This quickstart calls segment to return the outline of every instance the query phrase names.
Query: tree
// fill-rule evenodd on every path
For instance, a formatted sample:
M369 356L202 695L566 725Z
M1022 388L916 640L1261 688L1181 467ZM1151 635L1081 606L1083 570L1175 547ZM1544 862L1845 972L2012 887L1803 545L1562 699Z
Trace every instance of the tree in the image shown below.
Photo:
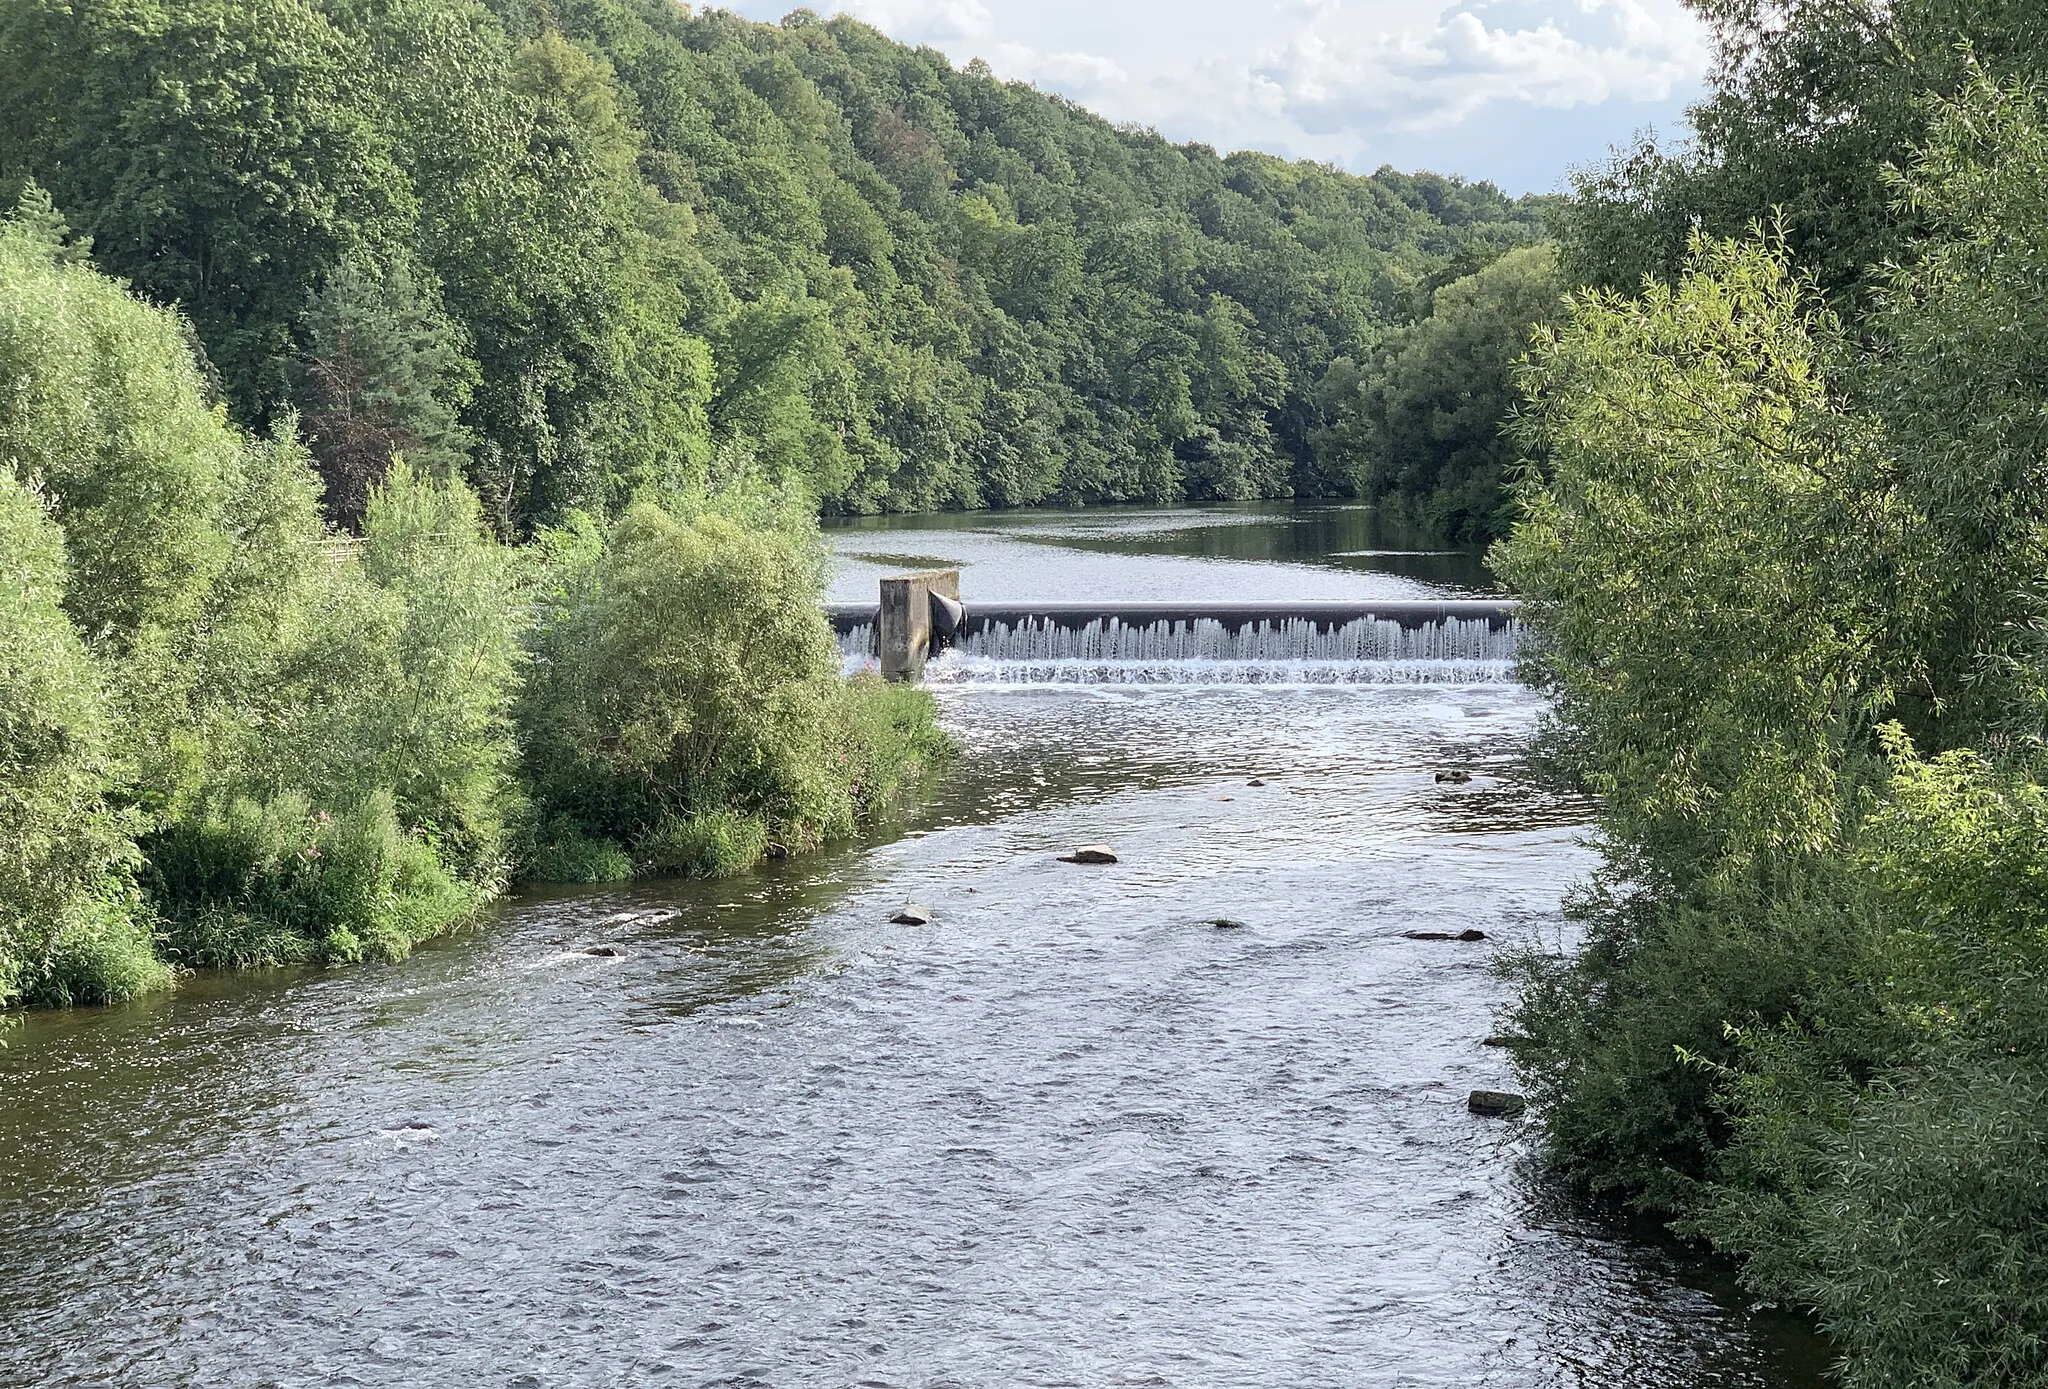
M1562 308L1563 284L1549 246L1514 249L1477 272L1435 290L1428 314L1415 324L1393 331L1362 366L1341 359L1324 378L1320 402L1332 422L1318 442L1331 470L1351 473L1362 495L1404 509L1437 533L1459 542L1494 539L1506 533L1514 511L1505 486L1519 454L1505 427L1518 399L1516 371L1536 328L1556 320Z
M197 325L243 419L260 424L283 401L298 347L297 321L310 291L352 251L381 252L403 242L412 214L411 192L371 118L365 52L308 0L147 0L117 5L74 5L55 0L23 0L0 11L0 174L37 177L93 240L96 262L159 303L178 303Z
M136 857L127 822L107 797L118 779L112 709L99 671L62 606L67 573L61 530L11 468L0 468L0 649L0 1005L114 1001L161 985L168 976L152 955L128 879Z
M1633 291L1646 273L1669 280L1682 269L1690 230L1735 237L1756 220L1774 220L1797 261L1833 300L1860 304L1883 264L1904 254L1918 223L1913 211L1894 202L1885 171L1903 166L1927 134L1925 95L1959 93L1979 64L1992 74L2032 75L2048 61L2048 18L2032 0L1929 0L1893 6L1835 0L1687 0L1712 31L1716 55L1709 96L1687 113L1698 138L1693 151L1662 151L1652 142L1621 151L1605 166L1588 171L1558 218L1570 282Z
M416 271L400 260L382 271L358 259L344 260L314 297L305 315L306 349L295 397L301 409L301 426L319 463L328 515L341 527L359 529L372 491L383 482L394 458L402 455L415 469L443 478L466 476L474 441L458 417L473 391L475 365L464 351L460 333Z

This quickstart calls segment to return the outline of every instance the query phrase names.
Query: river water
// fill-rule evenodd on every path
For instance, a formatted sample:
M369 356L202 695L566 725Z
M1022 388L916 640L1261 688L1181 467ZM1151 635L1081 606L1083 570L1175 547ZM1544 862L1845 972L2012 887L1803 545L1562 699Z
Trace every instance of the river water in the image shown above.
M1823 1349L1802 1323L1747 1304L1720 1266L1577 1209L1543 1181L1517 1123L1470 1116L1466 1092L1508 1083L1500 1055L1482 1046L1502 992L1486 965L1502 943L1564 948L1558 897L1588 865L1583 806L1524 785L1513 762L1540 705L1512 683L1207 684L1193 665L1184 680L1141 684L939 679L935 686L963 760L886 834L734 881L528 898L396 967L203 979L130 1007L28 1017L0 1051L0 1385L867 1386L1819 1386ZM1484 592L1471 556L1334 553L1396 550L1356 511L1237 509L867 523L833 532L841 554L965 561L972 596L1073 597L1074 567L1177 598ZM1063 865L1058 854L1100 840L1117 846L1118 866ZM1404 931L1487 931L1481 944L1412 941ZM908 899L933 909L931 927L889 924ZM847 597L874 571L842 557Z

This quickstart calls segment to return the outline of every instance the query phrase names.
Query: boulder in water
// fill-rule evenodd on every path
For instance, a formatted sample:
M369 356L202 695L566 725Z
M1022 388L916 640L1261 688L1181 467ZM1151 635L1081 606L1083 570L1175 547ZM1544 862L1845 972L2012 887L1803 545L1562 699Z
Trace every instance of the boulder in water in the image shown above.
M925 926L932 924L933 916L929 909L919 904L910 903L891 918L892 924L914 926Z
M1412 931L1402 933L1405 938L1419 941L1472 943L1484 941L1488 938L1485 932L1475 929L1468 929L1462 932Z
M1470 772L1462 770L1440 770L1435 775L1435 781L1439 784L1461 785L1470 783L1474 778Z
M1071 854L1059 857L1060 862L1075 864L1096 865L1113 865L1121 862L1118 856L1108 845L1094 845L1080 848Z
M1485 1117L1511 1117L1523 1113L1527 1107L1527 1100L1519 1094L1480 1090L1475 1090L1469 1095L1468 1106L1471 1113Z
M1245 923L1234 919L1226 918L1213 918L1207 923L1218 930L1238 930L1245 929Z
M1496 1034L1483 1039L1482 1045L1491 1048L1510 1048L1526 1042L1527 1038L1503 1034Z
M622 952L615 947L600 945L585 948L582 953L587 956L601 958L616 958L621 956Z
M1252 788L1262 788L1267 784L1263 779L1257 778L1253 778L1246 784Z

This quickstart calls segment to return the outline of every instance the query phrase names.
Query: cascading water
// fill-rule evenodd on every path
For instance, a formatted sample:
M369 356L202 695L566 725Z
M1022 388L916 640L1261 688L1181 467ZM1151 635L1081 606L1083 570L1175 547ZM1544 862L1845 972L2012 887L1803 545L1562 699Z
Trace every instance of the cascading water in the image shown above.
M1040 618L988 623L965 634L958 645L926 669L929 683L1214 685L1483 684L1512 682L1520 624L1456 618L1416 625L1365 616L1336 626L1291 617L1231 625L1210 618L1132 623L1108 616L1078 626ZM841 649L851 671L872 662L874 628L864 623L842 634Z

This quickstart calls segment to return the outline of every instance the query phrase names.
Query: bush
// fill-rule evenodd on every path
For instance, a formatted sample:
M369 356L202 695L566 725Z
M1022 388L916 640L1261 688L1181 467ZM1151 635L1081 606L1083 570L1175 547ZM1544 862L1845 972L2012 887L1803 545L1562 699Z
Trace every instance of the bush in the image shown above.
M642 501L605 533L588 521L545 538L550 588L536 636L533 676L520 710L528 780L544 812L586 837L630 845L643 866L659 872L726 873L746 868L773 842L795 852L847 834L889 798L912 767L942 747L927 694L846 681L818 604L819 566L814 544L782 530L749 530L708 512L685 521Z
M340 815L312 809L302 793L286 793L264 802L239 798L170 826L150 842L147 880L164 919L160 936L166 956L190 967L241 967L311 961L336 963L402 958L421 942L470 917L483 900L478 889L456 881L442 866L432 846L401 828L389 792L376 794Z
M1748 1279L1771 1294L1815 1307L1849 1355L1844 1380L1854 1386L2038 1383L2048 1376L2048 1237L2048 1178L2037 1159L2048 1136L2048 795L2024 768L1999 768L1968 752L1921 761L1895 728L1887 734L1894 776L1858 836L1831 911L1777 909L1787 926L1832 919L1831 937L1817 941L1815 977L1796 1015L1756 1012L1735 1035L1741 1054L1717 1070L1729 1136L1693 1206L1693 1227L1748 1257Z
M768 829L760 819L727 809L700 810L684 819L663 821L650 828L637 847L637 860L644 871L655 875L711 878L730 876L746 871L760 862L769 845Z
M0 457L9 460L18 477L37 481L69 540L73 574L64 602L89 646L97 652L146 653L154 640L189 627L228 556L228 540L215 523L237 471L241 441L205 400L203 384L178 315L145 304L74 256L37 224L20 216L0 225L0 402Z
M523 662L523 605L516 591L515 556L484 532L476 498L461 481L432 479L400 462L370 498L359 562L327 567L300 645L280 667L288 712L259 750L265 787L298 786L326 808L339 809L383 792L390 794L402 824L433 839L454 870L483 885L503 877L509 822L521 813L513 713Z
M615 883L630 880L635 874L633 858L614 841L579 835L571 827L546 838L527 855L524 877L531 882L562 885Z
M0 372L21 388L1 400L0 544L8 573L0 597L0 1005L117 999L169 981L170 969L397 958L476 911L522 856L530 874L594 882L648 872L720 874L845 833L886 804L911 768L943 746L923 694L845 682L818 603L821 550L789 521L793 492L742 480L718 502L755 523L743 526L698 495L686 520L643 502L605 531L583 522L547 538L528 565L488 534L468 486L394 461L365 506L359 545L328 534L312 459L287 415L266 440L245 439L208 406L180 324L84 266L32 195L28 212L0 228ZM521 700L530 612L539 607L534 688ZM515 710L523 716L538 806L524 794Z
M9 469L0 466L0 1008L18 1000L43 1004L124 998L164 983L168 975L152 958L123 879L135 856L122 819L109 808L104 794L114 770L108 707L99 671L62 607L67 576L61 534L38 500Z
M1519 960L1518 1056L1559 1164L1579 1181L1679 1215L1681 1226L1742 1257L1750 1285L1817 1310L1846 1356L1841 1378L1856 1388L2048 1383L2048 1190L2039 1159L2048 1135L2048 659L2048 505L2040 481L2048 408L2048 297L2048 122L2034 93L1975 84L1955 102L1930 102L1931 144L1901 181L1902 207L1926 233L1850 335L1788 270L1783 246L1695 241L1693 264L1675 287L1651 285L1638 300L1581 295L1563 326L1538 342L1524 427L1555 473L1525 486L1526 521L1498 555L1541 630L1530 670L1556 697L1550 749L1603 797L1606 875L1583 907L1589 938L1573 960Z

